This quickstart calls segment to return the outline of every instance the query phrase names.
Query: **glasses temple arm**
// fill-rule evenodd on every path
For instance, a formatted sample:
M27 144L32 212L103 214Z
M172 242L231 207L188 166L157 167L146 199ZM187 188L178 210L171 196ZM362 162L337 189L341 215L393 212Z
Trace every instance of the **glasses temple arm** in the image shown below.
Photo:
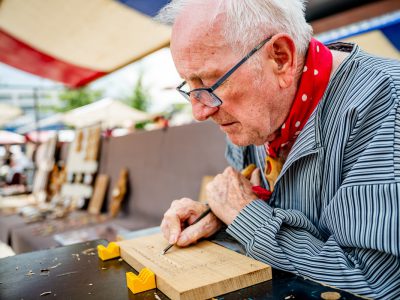
M244 57L233 67L219 79L218 80L211 88L210 86L210 90L213 91L223 82L235 71L245 62L256 52L266 43L273 37L270 37L264 40L254 48Z

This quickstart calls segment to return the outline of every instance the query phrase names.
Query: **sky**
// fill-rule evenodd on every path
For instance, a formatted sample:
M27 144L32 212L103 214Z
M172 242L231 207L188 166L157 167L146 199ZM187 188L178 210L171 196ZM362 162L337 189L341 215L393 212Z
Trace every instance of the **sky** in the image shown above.
M185 103L186 100L177 93L174 89L182 81L175 69L170 52L169 48L164 48L142 59L93 82L88 86L94 89L99 89L103 90L105 96L119 99L130 94L141 72L143 73L143 86L148 89L151 100L150 112L161 112L173 103ZM59 85L59 83L39 77L0 63L0 84L21 85L50 86Z

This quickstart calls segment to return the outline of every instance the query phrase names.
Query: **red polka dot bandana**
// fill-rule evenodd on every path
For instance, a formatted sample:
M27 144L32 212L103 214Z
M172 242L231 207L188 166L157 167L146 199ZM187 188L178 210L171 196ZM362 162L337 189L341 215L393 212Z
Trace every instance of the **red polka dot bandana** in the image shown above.
M276 139L271 142L266 144L266 150L269 156L275 158L279 156L282 149L286 147L290 148L303 128L312 113L318 104L324 93L329 82L330 75L332 68L332 53L325 45L315 39L311 39L300 83L290 113L281 128L280 134Z
M280 131L280 135L273 141L265 144L266 150L268 155L271 159L266 158L266 167L264 173L270 186L270 191L260 186L252 186L253 193L261 199L268 201L272 194L273 189L287 154L312 113L318 104L324 93L329 82L330 75L332 68L332 54L328 48L319 41L312 39L310 43L301 79L292 107L286 120L282 126ZM275 162L271 165L268 160Z

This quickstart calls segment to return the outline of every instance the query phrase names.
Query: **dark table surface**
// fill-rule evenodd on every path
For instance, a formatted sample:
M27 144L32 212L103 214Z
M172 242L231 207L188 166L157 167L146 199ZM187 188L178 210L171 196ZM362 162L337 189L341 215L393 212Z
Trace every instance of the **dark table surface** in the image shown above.
M130 271L137 272L121 259L115 259L103 262L97 256L97 245L101 244L106 245L105 239L58 248L28 253L0 259L0 299L67 299L168 299L163 293L156 289L134 295L130 291L126 285L125 273ZM217 297L219 300L226 299L322 299L321 294L328 291L340 293L340 299L360 299L355 296L346 292L336 290L285 272L273 270L273 279L269 281L241 290Z

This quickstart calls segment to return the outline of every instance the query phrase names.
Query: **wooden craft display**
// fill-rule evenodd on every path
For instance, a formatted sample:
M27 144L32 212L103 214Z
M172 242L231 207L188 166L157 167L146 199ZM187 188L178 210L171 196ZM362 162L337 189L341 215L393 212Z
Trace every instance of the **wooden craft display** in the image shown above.
M73 202L77 201L81 201L82 198L87 199L91 197L93 192L93 180L88 181L88 177L93 176L97 173L98 167L98 153L100 145L101 135L101 129L100 124L84 128L78 129L74 140L70 145L66 164L66 169L68 173L67 179L68 177L67 183L63 184L61 191L61 196L65 198L71 198Z
M89 213L94 214L100 214L103 203L108 185L109 180L109 176L105 174L99 174L96 179L94 190L92 197L89 203L88 210Z
M97 172L98 164L98 153L100 145L101 131L100 125L96 125L89 127L83 128L76 131L76 136L69 148L66 167L68 172L72 173L93 174Z
M39 202L44 202L47 197L47 191L49 180L49 176L52 170L54 163L55 152L56 148L57 139L55 136L38 146L35 156L35 160L36 168L33 184L32 193Z
M97 160L98 154L99 145L100 137L101 132L100 127L89 128L88 133L89 135L87 141L85 157L85 160L89 161L93 161Z
M272 272L270 266L240 254L208 241L202 241L195 245L185 248L172 247L166 255L160 254L167 244L161 233L149 236L118 242L121 256L128 264L138 271L147 266L156 276L156 284L158 289L172 299L207 299L266 281L272 279Z
M121 206L121 204L125 196L127 191L128 177L128 171L126 168L122 168L120 172L118 181L116 186L113 188L112 193L112 197L111 201L109 205L109 216L113 218L117 216L120 210Z

